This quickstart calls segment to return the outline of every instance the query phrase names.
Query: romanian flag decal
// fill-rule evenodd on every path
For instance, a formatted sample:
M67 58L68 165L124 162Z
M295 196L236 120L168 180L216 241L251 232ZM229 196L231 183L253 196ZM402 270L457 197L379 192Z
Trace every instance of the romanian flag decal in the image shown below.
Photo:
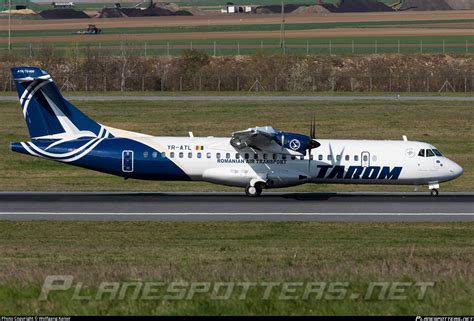
M203 149L204 151L204 146L196 146L196 150L202 151Z

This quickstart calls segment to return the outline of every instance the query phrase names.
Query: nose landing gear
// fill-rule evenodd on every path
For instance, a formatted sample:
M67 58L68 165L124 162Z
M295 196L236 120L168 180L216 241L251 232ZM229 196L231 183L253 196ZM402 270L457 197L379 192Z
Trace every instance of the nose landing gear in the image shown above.
M430 189L430 194L435 197L439 195L438 188L439 190L439 184L435 183L433 184L429 184L428 188Z

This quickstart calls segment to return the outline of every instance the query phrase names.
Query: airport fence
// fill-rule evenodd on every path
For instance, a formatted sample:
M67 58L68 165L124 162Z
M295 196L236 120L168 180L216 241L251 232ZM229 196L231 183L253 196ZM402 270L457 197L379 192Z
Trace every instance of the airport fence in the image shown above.
M179 57L138 57L127 54L115 57L103 57L94 52L86 56L57 57L50 52L46 52L34 59L17 56L6 56L0 63L0 91L13 91L14 87L9 68L16 65L36 65L47 69L53 76L62 91L233 91L256 91L260 92L283 91L302 91L390 92L474 92L474 57L470 55L455 56L439 55L389 55L340 57L336 56L260 55L232 57L213 57L200 51L187 50Z
M69 42L61 43L13 43L11 49L16 54L33 58L41 55L43 51L50 51L57 57L76 55L86 56L92 50L105 57L121 55L124 51L133 56L166 56L173 57L180 56L184 50L193 49L202 51L213 56L251 55L265 53L273 54L282 53L297 55L354 55L377 54L410 54L419 53L424 54L428 53L435 54L474 54L474 42L471 37L460 37L443 39L435 38L417 39L419 38L397 40L393 39L362 40L356 39L289 39L285 43L278 39L254 40L225 40L153 41L147 42L137 41L81 42L73 43ZM5 43L1 48L1 52L9 51Z
M414 75L408 74L404 76L381 75L335 75L328 77L313 77L302 80L280 76L271 78L263 75L253 78L242 76L198 75L190 78L179 75L171 77L164 75L151 75L135 74L122 78L107 74L76 74L72 77L54 75L55 80L61 90L66 92L83 91L156 91L160 92L169 91L218 91L279 92L283 91L294 92L325 92L329 91L340 92L462 92L474 92L474 77L470 75L454 75L444 79L427 75ZM9 76L4 75L0 76L1 92L14 91L14 85Z

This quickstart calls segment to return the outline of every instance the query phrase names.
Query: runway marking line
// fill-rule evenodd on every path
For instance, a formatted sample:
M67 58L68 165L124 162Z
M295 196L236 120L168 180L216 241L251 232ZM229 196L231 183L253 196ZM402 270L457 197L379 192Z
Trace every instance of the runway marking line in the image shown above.
M98 212L86 212L88 213L80 212L0 212L0 215L69 215L112 216L184 216L188 215L199 216L256 216L260 215L265 216L333 216L337 215L344 216L453 216L451 215L460 216L474 216L474 213L455 213L457 212L449 213L230 213L204 213L200 212L194 213L154 213L150 212L138 213L129 213L121 212L117 213L105 212L102 213Z

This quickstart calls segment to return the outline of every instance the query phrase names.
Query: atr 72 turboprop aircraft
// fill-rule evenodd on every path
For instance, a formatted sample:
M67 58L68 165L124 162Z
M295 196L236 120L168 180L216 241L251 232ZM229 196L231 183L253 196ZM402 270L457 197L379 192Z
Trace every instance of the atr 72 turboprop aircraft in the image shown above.
M403 140L395 141L319 139L315 138L315 126L313 121L309 136L275 130L271 127L255 127L233 133L230 138L204 137L170 137L157 137L109 127L96 122L84 114L61 95L48 72L36 67L15 67L12 72L24 116L32 141L12 143L10 148L16 152L66 163L127 178L155 180L202 181L245 188L246 195L257 196L265 189L294 186L306 183L357 184L428 185L432 195L438 195L439 183L455 179L463 173L463 169L457 164L441 154L435 147L427 143Z

